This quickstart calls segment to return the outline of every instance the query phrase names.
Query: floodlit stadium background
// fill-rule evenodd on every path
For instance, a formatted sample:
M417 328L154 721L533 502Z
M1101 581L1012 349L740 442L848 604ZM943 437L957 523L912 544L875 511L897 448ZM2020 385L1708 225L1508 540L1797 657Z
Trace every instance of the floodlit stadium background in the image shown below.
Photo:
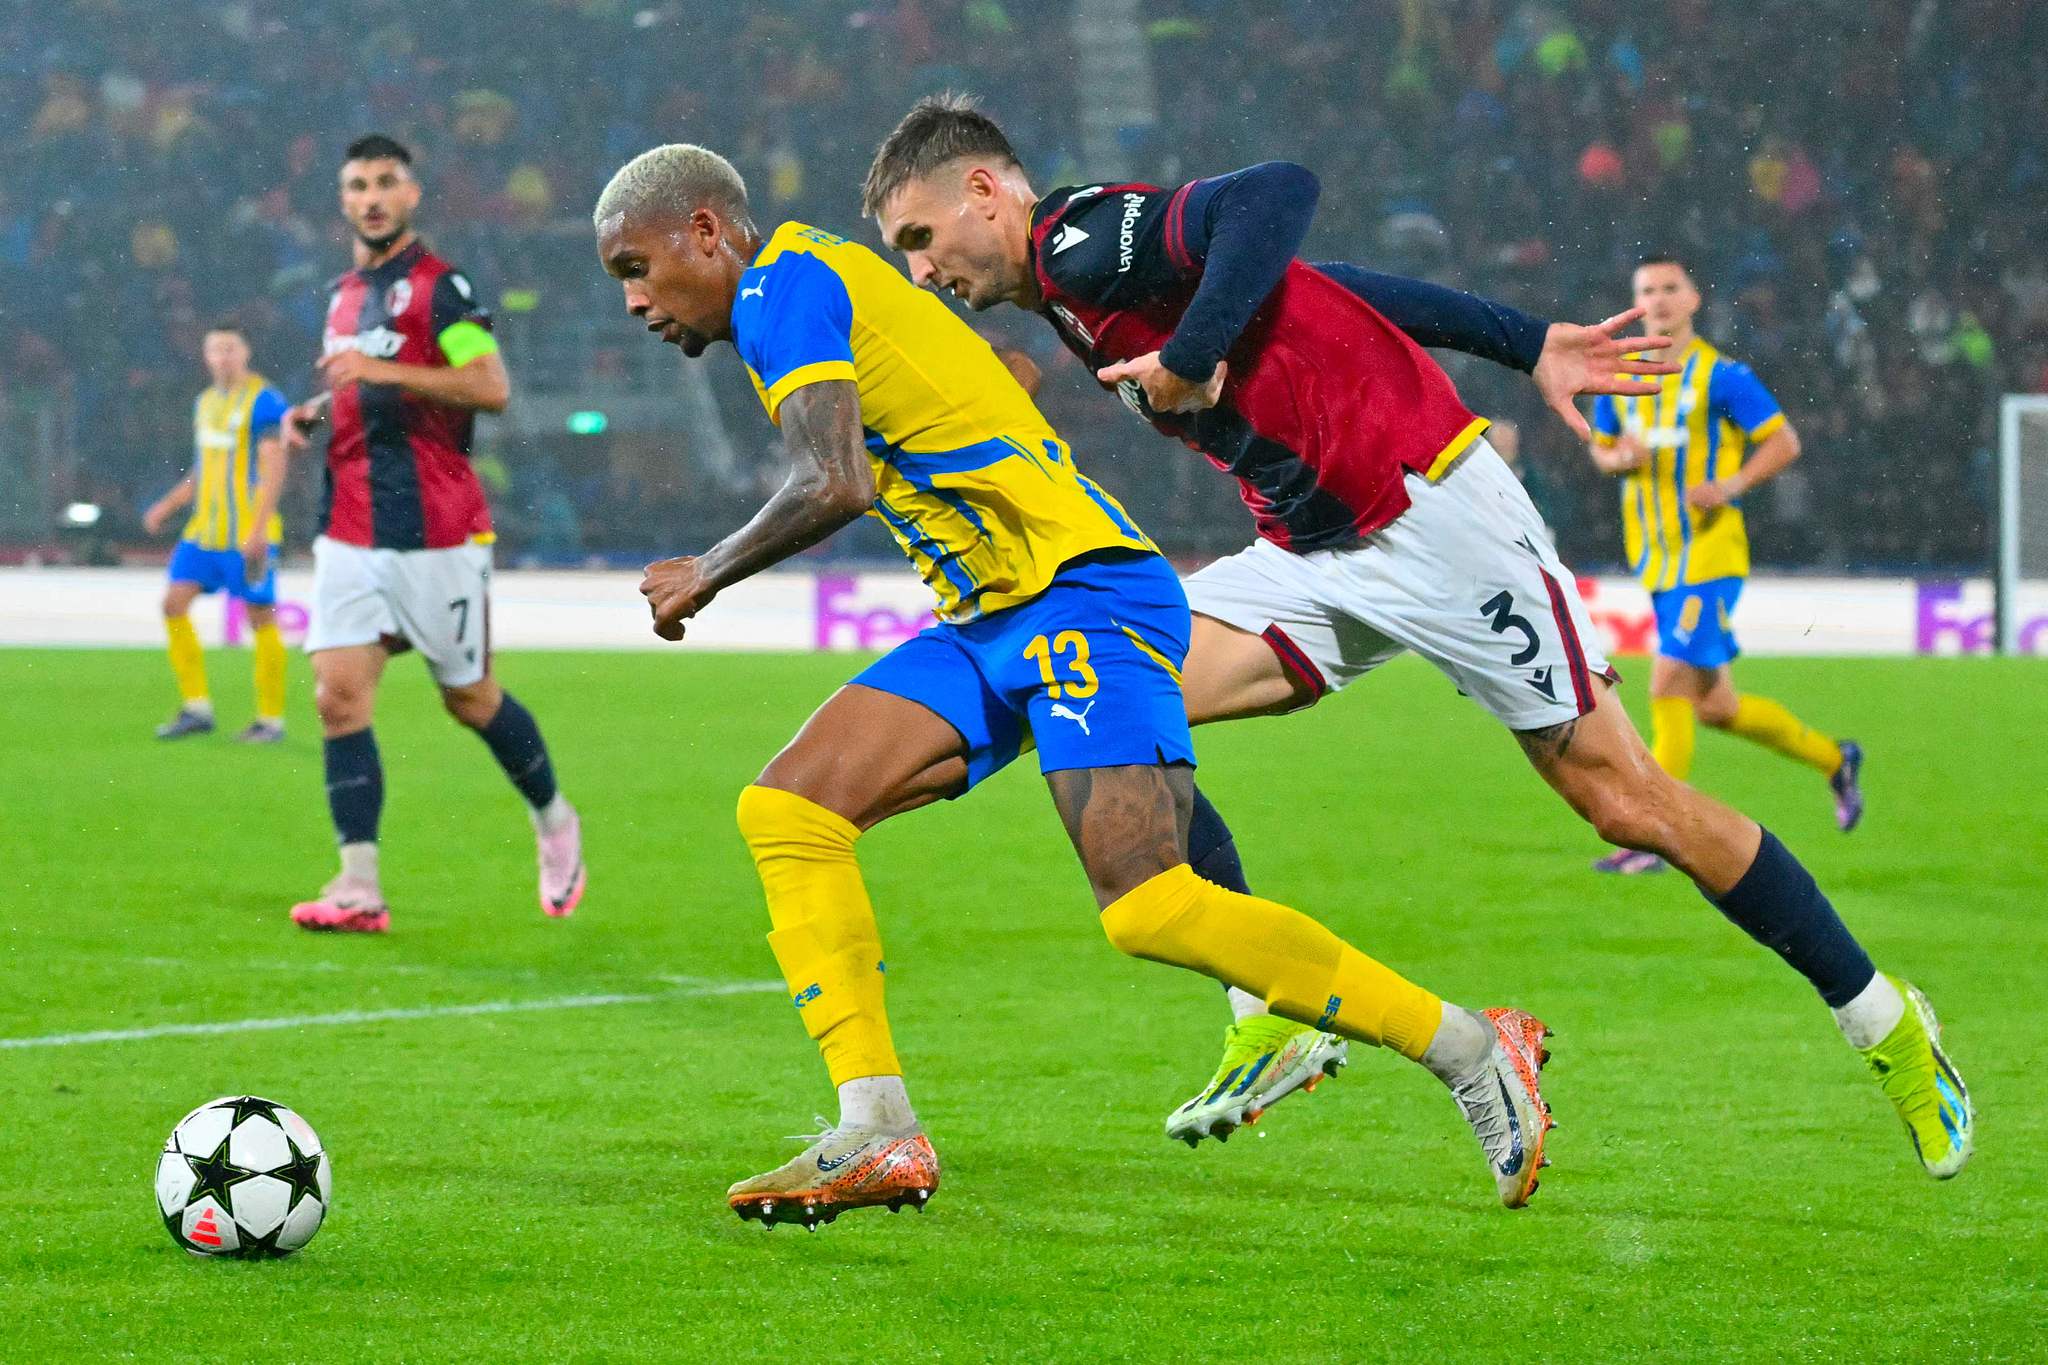
M0 646L0 745L0 1304L11 1310L0 1358L871 1359L2027 1359L2048 1290L2040 866L2048 841L2048 697L2035 659L1954 659L1991 651L2001 394L2048 394L2048 6L2012 0L0 0ZM1527 1217L1496 1208L1451 1107L1374 1057L1227 1146L1191 1153L1160 1138L1160 1119L1206 1072L1223 1018L1214 989L1112 953L1033 770L875 832L861 846L889 949L892 1012L950 1183L927 1219L849 1218L811 1238L739 1225L719 1196L831 1097L775 978L757 880L731 823L736 792L856 661L924 624L930 596L871 525L720 597L678 649L648 632L637 567L736 526L781 477L779 441L729 350L692 366L632 323L594 259L587 211L611 169L652 142L696 139L733 155L767 220L801 217L875 243L857 194L873 146L919 94L981 93L1043 187L1116 176L1174 182L1280 156L1312 167L1324 189L1309 254L1437 279L1578 322L1618 312L1643 250L1685 254L1708 296L1699 332L1753 366L1787 407L1807 454L1747 504L1760 573L1741 603L1744 675L1871 748L1871 821L1851 839L1833 832L1820 780L1754 748L1703 736L1697 776L1796 844L1854 925L1936 991L1985 1116L1983 1150L1960 1181L1934 1185L1803 986L1700 902L1682 878L1595 879L1597 845L1485 715L1414 659L1302 717L1203 730L1204 782L1232 814L1255 886L1298 897L1463 999L1540 1005L1558 1027L1559 1162ZM334 191L341 147L373 128L413 144L426 197L417 224L494 308L515 396L477 444L500 535L492 627L504 674L535 707L590 832L591 897L569 923L541 918L520 805L406 660L380 703L395 931L388 939L303 937L284 915L330 868L310 668L292 655L289 740L271 749L148 738L174 700L157 608L171 536L145 537L140 513L188 464L201 331L224 314L249 328L257 366L296 400L312 392L325 285L350 259ZM155 1145L193 1104L248 1089L300 1107L335 1153L336 1214L305 1257L265 1267L186 1263L149 1206ZM1251 527L1230 483L1104 396L1038 320L1000 310L973 321L1044 369L1043 405L1084 463L1185 566L1244 546ZM1518 427L1520 466L1644 715L1649 606L1623 569L1615 493L1519 375L1438 353L1475 409ZM291 470L280 615L289 637L305 624L318 445ZM2048 656L2048 531L2033 529L2014 643ZM2048 420L2032 418L2026 526L2047 528ZM249 689L242 654L213 660L224 716L239 724ZM241 616L214 597L195 612L208 646L246 643Z
M1435 0L1250 6L1200 0L705 4L463 0L433 5L10 0L0 11L10 69L0 75L0 481L0 555L151 557L138 513L183 468L200 330L224 313L253 327L257 365L297 399L310 389L324 286L347 258L332 186L336 154L351 133L376 127L415 143L427 197L419 224L496 308L519 398L479 443L503 533L500 565L630 564L705 543L776 479L778 454L730 357L691 376L625 319L591 252L586 211L610 169L645 144L683 136L728 150L749 178L762 215L858 229L856 184L873 146L917 93L951 87L984 94L1042 186L1117 175L1171 182L1275 156L1310 165L1326 187L1308 254L1430 276L1551 316L1591 320L1625 304L1627 267L1646 248L1684 252L1709 295L1699 331L1754 366L1784 402L1812 454L1753 501L1753 537L1764 568L1953 578L1983 571L1991 549L1996 395L2048 386L2048 166L2038 17L2015 3L1751 4L1738 24L1699 0L1656 7ZM1042 325L997 313L980 324L1035 355L1050 376L1043 404L1086 461L1177 555L1225 553L1247 538L1229 483L1157 441L1099 395ZM1524 476L1581 572L1619 567L1614 494L1517 375L1458 358L1453 375L1479 410L1520 423ZM302 551L319 479L308 460L293 478L288 536ZM822 558L888 558L878 527L841 535ZM59 536L63 508L81 500L106 509L92 535Z

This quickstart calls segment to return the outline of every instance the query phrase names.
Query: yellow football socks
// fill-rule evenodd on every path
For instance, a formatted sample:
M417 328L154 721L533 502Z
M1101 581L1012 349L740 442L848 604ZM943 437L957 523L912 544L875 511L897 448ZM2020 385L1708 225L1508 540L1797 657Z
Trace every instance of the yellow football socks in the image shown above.
M257 718L282 723L284 715L286 682L286 651L279 628L274 621L254 628L253 675Z
M1117 900L1101 913L1103 928L1114 946L1130 955L1194 970L1265 999L1272 1013L1421 1060L1443 1017L1439 998L1353 948L1307 915L1262 898L1231 892L1206 881L1184 864L1159 874Z
M1695 751L1696 713L1694 704L1688 699L1677 697L1652 697L1651 705L1653 758L1666 773L1682 782L1688 778Z
M182 701L187 704L205 703L208 699L208 688L202 647L189 615L165 617L170 662Z
M854 852L859 830L844 818L798 795L752 784L741 793L737 823L752 853L764 888L773 929L767 937L807 1032L818 1043L834 1086L862 1077L901 1075L884 1006L884 967L878 929Z
M1809 727L1781 704L1768 698L1746 694L1739 699L1735 715L1727 726L1727 730L1832 776L1841 766L1843 759L1841 748L1836 742Z

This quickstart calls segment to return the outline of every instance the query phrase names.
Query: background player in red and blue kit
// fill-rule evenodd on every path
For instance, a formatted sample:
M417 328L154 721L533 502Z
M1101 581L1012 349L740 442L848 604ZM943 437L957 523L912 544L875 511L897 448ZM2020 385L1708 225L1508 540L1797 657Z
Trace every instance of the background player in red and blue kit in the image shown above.
M341 852L342 872L313 900L293 907L292 920L307 929L378 933L389 926L376 860L384 777L371 725L378 684L391 654L416 648L426 660L450 714L481 736L530 807L539 846L541 904L548 915L569 915L585 884L577 815L557 789L550 757L533 717L491 674L488 589L493 537L489 510L469 456L475 410L502 410L510 388L489 321L466 277L427 248L410 226L421 196L406 147L374 134L350 144L340 174L341 206L355 233L354 268L332 286L320 367L331 394L295 410L287 429L331 415L321 533L315 544L315 592L305 649L313 658L329 801Z
M1297 260L1320 190L1306 169L1278 162L1177 187L1101 183L1036 195L1003 132L969 101L950 96L921 100L876 153L863 204L921 284L950 291L978 310L1006 301L1043 314L1075 352L1147 420L1237 476L1262 540L1189 580L1195 626L1183 681L1195 722L1293 709L1413 648L1507 725L1544 779L1611 843L1656 853L1687 872L1717 909L1810 980L1899 1111L1930 1175L1953 1176L1970 1155L1972 1116L1922 996L1878 971L1803 866L1773 835L1658 769L1585 644L1587 615L1532 506L1434 360L1374 306L1364 273ZM1228 845L1228 832L1208 810L1200 844Z

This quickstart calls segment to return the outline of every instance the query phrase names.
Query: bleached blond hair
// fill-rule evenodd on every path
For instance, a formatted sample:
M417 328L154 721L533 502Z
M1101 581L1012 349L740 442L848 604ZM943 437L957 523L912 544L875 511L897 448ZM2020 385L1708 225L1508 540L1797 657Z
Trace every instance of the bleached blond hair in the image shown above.
M746 188L742 177L729 161L712 150L692 144L666 144L643 152L619 168L601 193L593 211L593 225L598 227L619 214L633 220L653 213L683 218L701 206L713 208L730 220L747 222L750 218Z

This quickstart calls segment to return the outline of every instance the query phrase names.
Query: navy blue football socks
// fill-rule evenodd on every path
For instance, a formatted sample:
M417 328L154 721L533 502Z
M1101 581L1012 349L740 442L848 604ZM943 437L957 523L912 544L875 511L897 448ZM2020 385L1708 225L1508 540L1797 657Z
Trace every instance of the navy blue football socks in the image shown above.
M1194 790L1187 849L1189 863L1198 875L1216 885L1241 894L1250 894L1232 833L1198 786Z
M1187 856L1192 869L1205 880L1239 894L1251 894L1230 829L1198 785L1194 790L1187 842Z
M496 713L488 724L477 730L507 775L531 807L538 810L549 805L556 795L557 786L548 752L533 715L507 691Z
M1875 977L1875 967L1802 864L1765 828L1755 861L1736 885L1722 896L1709 898L1727 918L1760 943L1774 951L1815 987L1829 1007L1840 1008L1854 999Z
M325 739L323 744L326 792L339 844L375 842L383 800L383 780L378 749L370 727L349 734Z

